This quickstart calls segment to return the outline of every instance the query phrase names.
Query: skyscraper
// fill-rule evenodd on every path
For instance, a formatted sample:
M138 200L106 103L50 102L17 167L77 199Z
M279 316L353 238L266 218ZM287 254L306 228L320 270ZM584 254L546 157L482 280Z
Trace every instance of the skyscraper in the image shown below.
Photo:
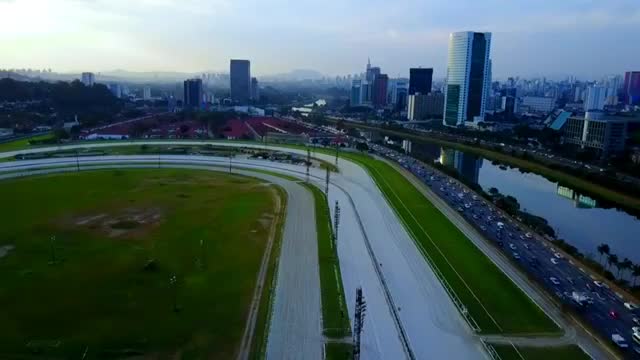
M83 72L81 76L82 76L82 83L86 86L93 86L95 82L95 77L93 73L89 72Z
M238 104L247 104L249 101L251 93L251 85L250 64L250 60L242 60L232 59L230 62L230 89L231 99Z
M630 105L640 103L640 71L630 71L625 73L624 83L623 90L623 100L625 104Z
M382 107L386 106L387 102L387 98L388 76L385 74L380 74L375 76L373 86L372 102L375 107Z
M593 85L595 86L590 86L587 90L587 95L586 99L584 103L584 111L599 110L603 110L605 104L607 92L606 88L602 86L597 86Z
M491 33L465 32L458 32L450 34L447 74L447 84L445 90L445 104L443 124L449 126L455 126L464 125L464 121L481 121L484 117L489 84L490 63L489 59L491 39Z
M251 80L251 99L255 101L259 100L260 96L259 87L259 83L257 79L258 78L252 77Z
M203 94L202 79L189 79L184 82L184 100L183 100L185 108L199 108L203 98Z
M432 84L433 68L410 68L409 91L409 95L415 95L416 93L427 94L431 92Z
M362 80L358 79L352 81L350 100L350 106L358 106L362 104Z

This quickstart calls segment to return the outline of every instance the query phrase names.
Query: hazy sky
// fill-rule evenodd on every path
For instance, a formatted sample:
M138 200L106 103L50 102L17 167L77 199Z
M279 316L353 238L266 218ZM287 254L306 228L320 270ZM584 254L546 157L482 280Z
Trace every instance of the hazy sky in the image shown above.
M57 71L100 71L118 69L138 71L177 71L228 70L229 58L246 58L252 61L252 72L258 75L284 72L297 68L315 69L327 74L344 74L362 71L368 56L390 76L407 75L410 66L434 67L434 77L443 77L445 72L449 32L470 30L493 32L492 52L494 77L544 75L552 77L569 74L588 79L629 70L640 70L640 0L313 0L0 0L0 68L25 67L39 68L50 67Z

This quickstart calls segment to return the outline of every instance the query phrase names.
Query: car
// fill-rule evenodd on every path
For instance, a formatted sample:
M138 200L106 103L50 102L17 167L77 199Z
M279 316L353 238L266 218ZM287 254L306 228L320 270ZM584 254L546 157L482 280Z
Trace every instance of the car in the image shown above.
M640 333L640 327L636 327L638 326L634 327L631 328L632 332L632 333L636 334L634 333Z
M611 335L611 340L620 348L624 349L628 348L628 344L625 339L621 335L616 333Z
M558 258L556 259L561 259L563 258L562 255L556 252L554 252L554 257Z
M532 239L532 234L528 232L525 234L526 237L530 239L531 237Z
M555 258L551 258L550 260L552 264L557 265L558 263L558 262Z
M513 257L517 260L521 259L520 258L519 254L517 252L513 252Z
M508 235L511 239L512 238L514 237L513 233L509 232Z
M634 347L633 349L635 353L640 355L640 347Z
M524 246L526 249L530 249L530 246L528 244L524 244Z
M594 285L595 285L600 288L608 288L608 286L604 283L600 281L593 281Z
M510 243L509 246L512 250L516 250L518 248L512 243Z
M560 283L560 282L557 278L553 277L550 277L549 279L551 283L553 283L555 285L559 285Z
M634 311L639 308L638 307L637 305L629 302L625 302L624 304L625 308L626 308L631 311Z
M488 229L484 226L480 226L480 227L482 231L486 231Z
M640 345L640 333L636 332L635 331L632 335L632 337L634 341L635 342Z
M617 319L619 318L619 314L614 310L610 310L608 314L611 319Z
M640 325L640 319L637 317L633 317L632 320L633 323L637 325Z

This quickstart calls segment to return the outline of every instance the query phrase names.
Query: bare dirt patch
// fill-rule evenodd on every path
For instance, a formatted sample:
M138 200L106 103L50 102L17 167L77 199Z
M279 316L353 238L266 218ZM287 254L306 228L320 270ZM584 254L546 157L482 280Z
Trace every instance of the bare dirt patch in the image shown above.
M2 245L4 246L0 246L0 259L7 255L8 255L9 252L15 248L13 245Z
M111 237L134 237L138 235L142 235L160 224L164 218L163 210L156 208L137 208L129 207L113 213L106 213L83 215L74 217L70 225L86 229L92 232L96 232Z

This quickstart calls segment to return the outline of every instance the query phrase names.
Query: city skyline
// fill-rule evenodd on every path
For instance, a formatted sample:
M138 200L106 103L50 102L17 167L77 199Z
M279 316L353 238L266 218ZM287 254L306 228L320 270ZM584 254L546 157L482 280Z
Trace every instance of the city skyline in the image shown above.
M461 31L488 31L493 33L492 56L494 78L544 76L551 78L572 75L590 80L608 74L621 74L636 67L640 49L625 42L610 39L632 39L640 20L640 7L635 1L617 0L604 3L574 0L558 3L544 2L528 7L499 0L489 0L481 2L457 1L444 4L431 1L406 0L389 7L382 2L349 2L329 1L320 8L308 11L314 4L304 0L287 6L284 1L272 1L267 4L252 1L148 0L132 3L124 1L32 0L0 0L0 45L8 50L0 61L0 68L53 68L60 72L103 71L122 69L133 71L168 71L195 72L210 70L223 71L232 57L252 60L254 74L261 76L287 72L294 69L314 69L326 75L345 75L361 71L363 60L368 56L392 78L407 76L409 67L434 67L434 79L446 76L448 34Z

